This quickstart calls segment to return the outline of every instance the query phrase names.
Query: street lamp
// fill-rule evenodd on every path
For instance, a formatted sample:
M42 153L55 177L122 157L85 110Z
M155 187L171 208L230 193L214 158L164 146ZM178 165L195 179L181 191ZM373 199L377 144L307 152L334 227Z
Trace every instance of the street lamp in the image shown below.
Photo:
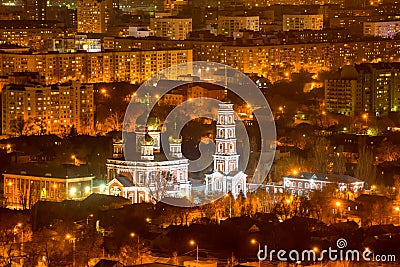
M368 123L368 114L366 113L364 113L363 116L362 116L365 121L366 126L368 126L367 121Z
M340 219L342 222L342 217L341 202L340 201L336 201L336 206L340 211Z
M140 257L140 262L142 265L142 258L140 254L140 239L139 235L136 235L136 234L132 232L130 235L132 238L136 236L137 236L137 250L138 260Z
M71 155L71 159L75 160L74 161L74 166L76 166L76 156L75 155Z
M258 242L258 251L257 255L258 261L258 267L262 266L261 265L261 260L259 256L258 258L258 254L259 254L261 250L260 241L259 243L256 239L252 239L251 242L253 244L257 244Z
M72 242L73 246L73 252L72 250L73 258L73 267L76 267L75 251L75 244L76 238L69 234L67 234L66 237L66 239Z
M91 214L87 216L86 219L86 223L88 226L89 222L89 218L93 218L93 216L95 215Z
M18 230L19 227L21 230L21 245L20 249L21 257L23 253L24 237L24 231L22 226L24 225L22 223L18 223L14 228L14 230L15 234Z
M198 252L199 252L198 244L193 240L191 240L190 243L191 246L196 245L196 259L197 267L198 267L199 261L199 256Z

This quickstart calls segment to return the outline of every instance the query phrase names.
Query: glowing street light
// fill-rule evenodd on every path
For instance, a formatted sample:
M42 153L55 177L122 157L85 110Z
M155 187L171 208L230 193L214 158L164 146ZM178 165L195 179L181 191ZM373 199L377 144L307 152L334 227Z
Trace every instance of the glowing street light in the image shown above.
M71 155L71 159L75 160L74 161L74 165L76 165L77 160L75 155Z
M261 243L256 240L256 239L252 239L251 242L253 244L257 244L258 242L258 251L257 256L259 252L260 253L261 248L260 244ZM261 261L259 257L258 259L258 267L262 266L261 265Z
M24 238L24 234L23 225L22 223L18 223L14 228L14 232L17 233L18 231L18 227L21 231L21 247L20 249L21 253L21 257L23 253Z
M65 238L70 241L72 242L73 246L73 267L76 267L75 252L75 244L76 238L71 235L72 234L67 234Z
M197 266L195 267L198 267L199 261L199 257L198 250L199 252L198 244L193 240L191 240L190 243L190 245L194 246L195 244L196 246L196 260Z
M340 219L342 222L342 215L341 202L340 201L336 201L335 206L336 204L336 206L340 211Z
M365 112L362 116L362 117L365 121L365 125L368 126L367 121L368 123L368 114L366 113Z
M130 232L130 235L133 239L136 235L137 236L137 252L138 258L140 258L140 262L142 265L142 258L140 252L140 239L139 235L137 235L136 234L132 232L131 234Z

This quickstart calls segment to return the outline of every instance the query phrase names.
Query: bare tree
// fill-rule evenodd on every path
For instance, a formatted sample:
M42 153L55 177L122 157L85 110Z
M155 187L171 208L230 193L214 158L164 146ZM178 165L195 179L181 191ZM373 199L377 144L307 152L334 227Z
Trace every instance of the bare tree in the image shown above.
M372 150L367 146L365 138L360 138L359 145L359 154L357 167L354 174L356 178L358 178L366 182L371 185L376 182L376 167L374 164L374 158Z
M333 173L342 175L343 174L345 173L346 169L346 159L343 153L344 151L344 150L343 146L339 146L336 151L333 155Z
M317 138L314 148L313 152L314 166L313 165L314 172L327 173L328 171L329 160L330 154L330 143L328 139L324 138Z

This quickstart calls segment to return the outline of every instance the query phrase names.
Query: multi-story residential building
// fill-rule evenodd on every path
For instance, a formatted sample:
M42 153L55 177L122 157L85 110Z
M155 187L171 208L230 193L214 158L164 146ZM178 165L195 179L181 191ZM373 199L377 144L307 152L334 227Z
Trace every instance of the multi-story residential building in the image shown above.
M0 43L16 44L15 45L30 47L36 50L43 50L46 46L46 41L49 39L59 37L64 35L63 24L59 23L55 21L35 21L21 20L16 23L12 20L8 20L4 21L0 21Z
M283 31L289 31L293 30L297 31L308 30L322 30L323 28L323 15L321 14L286 14L284 15L283 16Z
M114 23L118 16L119 8L118 1L112 0L101 0L97 1L83 0L77 0L77 17L78 23L77 28L78 32L83 33L105 33L108 29L108 27Z
M169 11L174 11L174 12L182 10L183 7L191 3L193 1L189 0L164 0L164 10Z
M189 33L192 31L192 18L165 17L158 17L156 18L150 18L150 28L153 32L154 36L167 38L173 40L183 40L187 38Z
M342 68L340 79L334 79L325 81L325 107L327 111L341 114L351 116L353 116L362 112L362 103L357 81L358 77L358 73L354 66L346 66Z
M374 36L386 38L394 38L400 31L400 21L378 21L374 22L364 22L363 25L363 32L365 36Z
M354 193L359 192L363 190L365 186L365 182L351 176L346 175L328 174L302 172L295 175L289 175L283 177L283 187L285 191L293 195L309 197L311 192L316 191L314 190L322 191L327 185L332 184L336 186L339 191L349 191Z
M327 80L325 86L325 97L326 109L331 112L339 113L352 116L363 112L372 113L377 116L382 116L386 115L391 111L398 111L400 106L400 85L399 81L400 71L400 63L363 63L352 67L347 66L343 68L340 79Z
M5 86L2 93L2 134L12 136L20 134L44 133L59 134L67 134L72 126L80 133L89 134L93 133L94 127L94 102L93 85L82 84L79 82L70 82L63 84L58 84L50 86L44 86L32 84L18 85L10 84Z
M223 35L230 37L232 37L236 31L237 32L246 30L249 31L259 31L260 29L259 20L259 16L219 16L218 19L218 28L217 33Z
M71 53L76 52L80 50L90 52L101 52L102 48L101 43L101 38L90 38L86 35L76 35L72 38L55 38L47 40L47 45L48 51L56 51L62 53Z
M0 76L5 76L11 73L28 71L33 72L38 72L43 79L45 84L63 83L74 79L79 80L85 83L112 82L123 81L133 83L139 83L148 79L153 75L162 70L171 66L192 61L192 50L178 49L171 50L131 51L89 52L66 53L0 53Z
M6 204L8 208L25 209L30 209L37 201L51 201L60 202L66 200L81 200L89 196L92 192L94 176L81 176L77 175L63 176L54 176L50 172L43 175L30 175L23 171L18 173L3 173L4 183L4 196L6 199Z
M46 20L46 18L47 0L22 0L22 6L24 19L31 20Z

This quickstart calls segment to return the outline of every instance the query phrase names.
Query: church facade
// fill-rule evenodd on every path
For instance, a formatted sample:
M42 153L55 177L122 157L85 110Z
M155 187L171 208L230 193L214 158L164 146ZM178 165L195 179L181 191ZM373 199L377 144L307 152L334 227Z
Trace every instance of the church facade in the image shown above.
M155 154L155 150L159 153L159 143L153 140L159 140L160 133L153 130L151 134L139 132L138 144L140 151L140 159L136 161L130 161L122 159L123 144L114 144L114 159L107 159L107 171L108 177L107 190L107 194L111 195L120 196L130 199L131 203L154 202L169 197L190 199L191 195L191 185L188 175L188 159L182 158L181 147L182 138L178 137L169 137L170 154L173 159L169 160L164 157L161 159L155 159L155 156L164 156L159 154Z
M246 196L247 190L247 186L246 182L247 176L243 171L239 170L239 156L237 152L236 125L234 117L235 115L233 108L233 104L219 104L216 129L216 136L215 140L216 146L216 150L213 156L214 160L213 169L212 173L206 174L205 181L205 194L209 196L221 196L230 192L235 198L240 194Z
M106 192L110 195L120 196L130 199L131 203L152 202L158 201L164 198L172 198L185 199L193 202L192 198L195 198L192 191L192 185L189 178L189 160L183 157L181 149L182 138L177 133L169 137L169 151L171 160L166 159L164 155L160 154L160 129L146 127L138 128L136 136L136 148L140 153L140 159L133 161L123 159L124 144L122 142L114 144L113 158L107 160L107 174L108 180ZM245 197L247 192L246 174L239 169L239 156L237 149L235 114L232 104L219 104L217 119L215 140L216 146L213 161L212 172L205 175L204 183L201 187L201 194L207 199L215 199L230 192L235 199L242 193Z

